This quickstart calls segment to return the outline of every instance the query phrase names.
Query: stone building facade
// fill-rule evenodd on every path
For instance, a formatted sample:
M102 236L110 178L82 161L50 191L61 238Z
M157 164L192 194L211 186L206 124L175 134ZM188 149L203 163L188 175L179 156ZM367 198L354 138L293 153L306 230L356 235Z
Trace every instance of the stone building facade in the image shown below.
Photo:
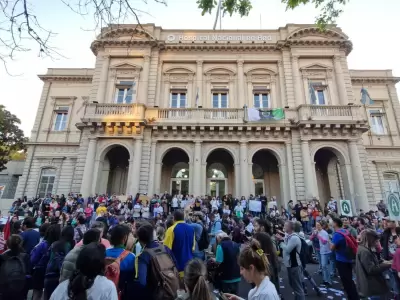
M85 196L96 193L183 193L218 196L229 194L239 197L254 194L276 196L282 205L292 200L318 198L324 203L331 197L351 200L356 209L373 207L389 191L399 191L400 153L400 107L395 85L400 79L393 76L390 70L348 70L347 55L352 51L352 43L339 27L332 27L321 33L314 25L289 25L273 30L210 31L204 30L166 30L151 24L141 26L123 25L103 29L102 34L90 46L97 60L94 69L49 69L47 74L39 76L44 84L22 177L19 182L16 196L55 193L81 192ZM248 114L254 107L264 110L283 108L284 117L250 121ZM368 91L373 103L360 104L362 87Z

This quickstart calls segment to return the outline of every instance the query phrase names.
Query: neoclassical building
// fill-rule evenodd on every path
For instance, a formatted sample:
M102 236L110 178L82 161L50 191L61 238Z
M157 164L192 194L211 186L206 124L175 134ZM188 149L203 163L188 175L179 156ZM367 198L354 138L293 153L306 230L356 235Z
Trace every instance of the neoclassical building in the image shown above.
M103 29L102 34L90 45L97 62L93 69L48 69L47 74L39 75L44 86L29 144L28 157L15 196L29 196L78 192L86 196L96 193L134 194L138 192L157 193L186 193L211 196L262 194L276 196L281 205L293 200L317 198L325 202L331 197L351 200L356 209L372 207L390 191L399 191L400 153L400 107L395 85L400 79L393 76L391 70L348 70L347 57L353 46L348 37L336 26L321 32L313 25L290 25L272 30L166 30L152 24L140 25L123 25ZM374 102L361 105L361 88L366 89ZM254 118L255 108L263 110L263 118Z

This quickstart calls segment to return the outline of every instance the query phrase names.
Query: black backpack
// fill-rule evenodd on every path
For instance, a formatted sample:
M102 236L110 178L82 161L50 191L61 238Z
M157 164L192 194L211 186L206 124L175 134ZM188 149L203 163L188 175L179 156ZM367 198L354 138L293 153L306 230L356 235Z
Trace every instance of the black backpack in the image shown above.
M27 271L23 260L26 254L19 254L21 255L9 257L4 260L0 269L0 286L10 292L10 294L14 293L17 295L25 288L26 284L26 277Z
M209 235L207 230L204 225L203 227L202 225L202 231L201 236L198 242L198 247L200 251L207 249L209 247L210 241Z
M305 268L307 264L309 259L308 260L309 254L309 247L307 243L304 239L299 236L299 238L301 242L301 249L299 254L298 252L303 268Z

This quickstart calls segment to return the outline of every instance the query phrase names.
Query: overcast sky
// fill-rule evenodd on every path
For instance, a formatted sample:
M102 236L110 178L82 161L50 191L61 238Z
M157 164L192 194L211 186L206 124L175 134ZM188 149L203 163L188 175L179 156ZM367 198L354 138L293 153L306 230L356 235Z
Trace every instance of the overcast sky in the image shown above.
M9 63L8 67L11 74L23 74L19 76L9 76L0 65L0 103L5 105L7 109L18 116L22 122L21 127L28 137L34 122L43 84L38 78L36 74L45 74L47 68L94 68L95 57L88 48L95 37L93 29L93 20L89 17L85 18L75 14L65 7L60 0L48 0L34 1L30 0L35 3L34 8L38 18L44 28L49 28L58 34L52 41L52 45L66 57L55 60L39 58L35 45L29 45L34 50L26 53L18 54L15 61ZM393 69L395 75L400 76L400 44L398 31L400 27L400 0L350 0L343 14L338 20L338 24L349 37L353 43L353 50L348 58L349 67L353 69ZM248 17L224 17L222 21L222 29L259 29L261 16L261 29L275 29L288 23L313 23L319 12L312 6L304 6L293 11L286 11L280 0L253 0L253 10ZM213 27L214 16L207 15L202 17L195 0L168 0L167 7L149 0L149 4L145 5L142 0L134 0L135 5L150 14L141 16L141 23L153 23L166 29L209 29Z

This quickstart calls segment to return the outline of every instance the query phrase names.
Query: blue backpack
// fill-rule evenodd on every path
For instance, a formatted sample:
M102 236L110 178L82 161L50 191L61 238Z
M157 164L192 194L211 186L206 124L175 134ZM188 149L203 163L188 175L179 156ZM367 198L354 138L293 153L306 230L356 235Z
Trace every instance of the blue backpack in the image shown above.
M65 246L63 250L58 249L56 250L53 244L49 249L48 251L49 261L47 265L46 272L46 276L50 275L59 274L60 274L61 269L65 258L70 249L67 249L70 247Z

